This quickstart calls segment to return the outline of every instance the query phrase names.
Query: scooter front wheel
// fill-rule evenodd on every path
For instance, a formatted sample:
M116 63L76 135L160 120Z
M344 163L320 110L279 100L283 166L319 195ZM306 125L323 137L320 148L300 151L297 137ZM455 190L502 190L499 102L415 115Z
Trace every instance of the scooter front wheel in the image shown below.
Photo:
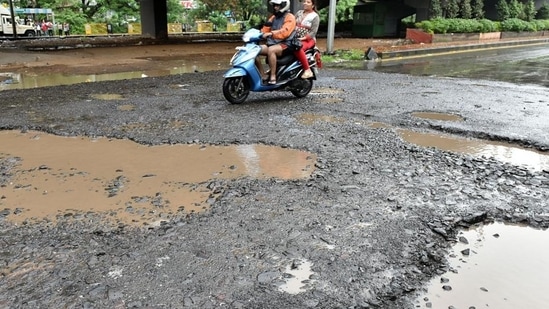
M312 89L313 85L313 80L311 79L299 79L295 81L294 85L291 90L292 94L298 98L302 98L308 95L309 93Z
M239 104L245 101L249 94L250 90L250 86L248 80L245 76L240 76L238 77L232 77L224 79L223 88L223 92L224 96L230 103L235 104Z

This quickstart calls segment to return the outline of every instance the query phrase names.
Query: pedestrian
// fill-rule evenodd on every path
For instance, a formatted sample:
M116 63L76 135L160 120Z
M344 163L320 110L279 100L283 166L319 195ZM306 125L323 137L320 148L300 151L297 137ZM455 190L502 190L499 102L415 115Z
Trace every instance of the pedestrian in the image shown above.
M42 20L40 27L41 27L41 32L42 36L47 36L48 34L48 26L45 20Z
M66 22L63 25L63 29L65 37L66 36L70 35L70 26L68 22Z
M320 19L316 9L316 0L303 0L303 9L298 11L296 14L296 35L302 43L302 47L296 50L294 54L304 68L304 72L300 78L307 79L313 77L305 51L315 46L316 42L316 34L318 30Z

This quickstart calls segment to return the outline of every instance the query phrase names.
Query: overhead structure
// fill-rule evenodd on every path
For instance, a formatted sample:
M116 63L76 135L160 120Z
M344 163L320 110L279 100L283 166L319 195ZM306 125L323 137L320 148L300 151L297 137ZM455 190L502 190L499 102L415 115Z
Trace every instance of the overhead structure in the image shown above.
M157 39L167 39L168 37L167 1L144 0L140 0L140 7L141 25L142 35L151 37Z

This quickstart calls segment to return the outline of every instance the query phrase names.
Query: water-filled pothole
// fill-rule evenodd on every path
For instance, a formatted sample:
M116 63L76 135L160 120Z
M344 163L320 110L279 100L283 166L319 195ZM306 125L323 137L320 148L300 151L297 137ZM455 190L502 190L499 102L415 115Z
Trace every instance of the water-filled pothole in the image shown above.
M311 269L313 264L309 261L305 259L294 260L290 265L287 265L284 272L285 276L285 283L279 286L279 290L291 294L298 294L306 291L306 285L314 283L315 280L312 280L311 277L314 273Z
M469 139L449 134L435 133L427 133L410 130L400 129L395 129L402 139L407 142L422 147L433 147L441 150L470 155L476 157L490 157L502 162L524 167L536 171L549 171L549 153L521 147L507 143L475 139ZM379 129L393 129L395 128L385 123L377 122L373 122L368 124L370 128Z
M459 241L455 246L449 260L450 271L440 276L435 277L428 285L428 292L417 299L418 307L423 308L485 308L514 309L518 308L541 309L547 308L549 303L549 295L546 289L546 283L549 276L549 246L549 231L499 223L483 225L462 232L459 236Z
M465 120L461 116L454 114L435 112L413 112L411 116L424 119L436 120L447 121L459 122Z
M545 170L549 170L549 154L531 149L528 149L502 142L470 139L449 135L437 133L425 133L408 130L399 129L397 131L402 138L406 141L413 144L424 147L434 147L442 150L471 155L479 157L490 157L503 162L532 169L538 171Z
M195 64L191 63L185 63L185 61L179 60L170 67L170 63L163 63L164 68L124 72L97 74L77 74L55 73L32 74L22 73L2 73L5 77L0 79L0 91L16 89L27 89L84 83L131 79L150 77L156 77L174 75L187 73L200 72L224 69L225 67L216 62Z
M286 148L261 145L242 145L224 146L202 145L170 145L148 146L138 144L132 141L103 138L63 137L37 132L0 131L0 159L13 166L8 173L9 180L5 182L0 177L0 209L8 209L7 219L16 222L39 220L73 212L80 213L90 211L111 213L114 220L127 223L136 222L140 224L156 222L160 215L168 215L180 212L197 212L206 210L223 188L216 179L233 179L241 177L292 179L308 178L314 170L316 157L313 153Z
M124 98L121 94L103 93L101 94L91 94L90 96L93 98L100 100L124 100Z
M298 116L298 121L303 124L306 125L311 125L317 122L339 123L341 123L346 122L344 118L328 115L324 115L309 113L303 113Z

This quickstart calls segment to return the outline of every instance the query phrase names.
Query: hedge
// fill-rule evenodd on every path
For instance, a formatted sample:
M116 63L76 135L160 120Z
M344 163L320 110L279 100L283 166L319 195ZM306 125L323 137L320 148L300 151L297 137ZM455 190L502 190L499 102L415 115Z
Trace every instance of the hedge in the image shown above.
M530 22L515 18L502 21L502 22L487 20L489 19L458 19L460 18L450 19L439 18L435 19L422 21L415 24L416 27L428 33L436 34L455 33L475 33L480 32L482 33L504 31L511 32L519 32L526 31L531 32L538 31L549 30L549 20L535 20Z

